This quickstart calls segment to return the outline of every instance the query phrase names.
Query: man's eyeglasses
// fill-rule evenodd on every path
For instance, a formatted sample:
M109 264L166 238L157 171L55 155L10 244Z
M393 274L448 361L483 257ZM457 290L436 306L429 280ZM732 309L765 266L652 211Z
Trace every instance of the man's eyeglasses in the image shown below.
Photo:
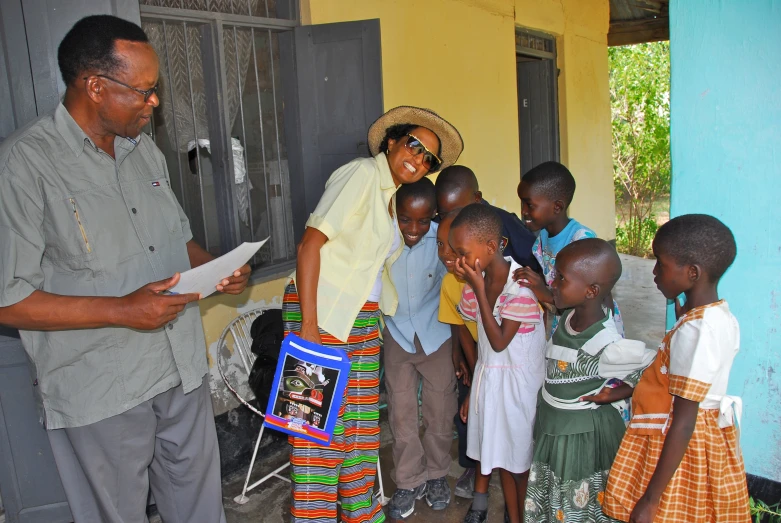
M405 144L405 147L410 154L414 156L423 153L423 164L429 172L436 172L442 163L442 161L436 154L432 152L417 138L411 134L407 134L407 140Z
M98 77L106 79L111 81L122 86L135 91L140 94L144 97L145 104L153 94L157 94L159 88L159 84L147 90L142 90L127 84L109 76L100 74L99 73ZM88 77L84 77L83 80L87 80Z

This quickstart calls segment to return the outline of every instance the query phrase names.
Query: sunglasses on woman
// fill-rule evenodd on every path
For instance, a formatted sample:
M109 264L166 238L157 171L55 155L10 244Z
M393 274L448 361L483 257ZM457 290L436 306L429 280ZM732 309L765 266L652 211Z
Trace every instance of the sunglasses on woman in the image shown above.
M405 144L405 148L411 155L416 156L422 153L423 155L423 160L422 162L429 172L436 172L443 161L435 154L428 149L418 138L411 134L407 134L407 140Z

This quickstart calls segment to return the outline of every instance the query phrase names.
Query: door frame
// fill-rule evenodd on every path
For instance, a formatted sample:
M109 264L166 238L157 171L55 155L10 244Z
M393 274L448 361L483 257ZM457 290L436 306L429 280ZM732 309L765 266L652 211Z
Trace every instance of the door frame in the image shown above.
M532 59L547 62L550 72L550 76L553 80L552 84L551 111L554 116L553 130L555 134L554 147L554 161L560 161L561 155L561 145L559 115L558 86L558 79L560 72L557 62L557 43L554 35L516 25L515 29L516 57L516 72L518 62ZM519 119L518 123L519 131L519 153L520 151L520 98L519 101ZM527 40L533 39L535 46L524 42L524 35Z

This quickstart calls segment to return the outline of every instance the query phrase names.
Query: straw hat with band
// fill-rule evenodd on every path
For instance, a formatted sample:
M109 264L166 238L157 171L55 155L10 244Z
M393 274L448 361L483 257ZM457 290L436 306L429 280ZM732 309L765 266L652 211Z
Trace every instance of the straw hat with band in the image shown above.
M380 152L379 148L386 135L388 128L400 124L410 124L431 130L440 140L440 156L442 163L438 170L443 169L452 165L456 162L462 151L464 146L461 136L455 127L431 110L410 106L399 106L388 111L376 120L370 127L368 133L368 143L371 154L376 155Z

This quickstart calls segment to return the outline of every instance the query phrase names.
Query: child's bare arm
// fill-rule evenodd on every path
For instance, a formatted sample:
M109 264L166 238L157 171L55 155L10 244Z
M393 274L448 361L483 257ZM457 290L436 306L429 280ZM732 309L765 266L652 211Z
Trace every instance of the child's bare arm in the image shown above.
M476 343L473 338L466 325L457 325L458 333L458 337L460 342L460 346L462 350L471 374L473 375L478 355L477 350Z
M463 383L468 386L470 381L470 372L461 347L458 332L458 325L451 324L452 360L457 380L463 380Z
M645 492L637 502L629 518L629 523L650 523L654 520L662 494L679 466L686 451L695 427L700 403L675 396L673 406L673 420L665 440L658 464Z
M488 301L485 289L485 282L479 259L475 261L475 269L471 269L465 262L463 258L456 259L454 272L459 277L463 279L470 285L476 296L484 329L494 352L501 352L508 346L520 326L520 322L504 319L501 326L496 321L493 315L492 305Z
M484 329L492 348L496 352L500 352L507 348L520 327L521 322L510 320L505 317L500 325L493 316L493 307L489 304L484 287L479 290L474 289L477 298Z
M581 397L579 401L589 401L600 405L607 404L630 398L632 395L634 390L632 386L626 383L624 383L615 388L604 387L595 395Z

